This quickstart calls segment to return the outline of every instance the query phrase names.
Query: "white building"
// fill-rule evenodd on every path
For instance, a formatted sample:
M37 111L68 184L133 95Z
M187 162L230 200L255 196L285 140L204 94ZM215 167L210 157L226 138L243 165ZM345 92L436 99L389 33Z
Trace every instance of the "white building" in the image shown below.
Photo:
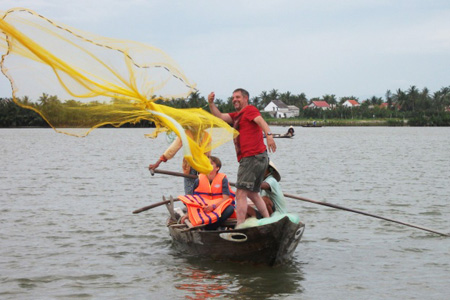
M289 106L279 100L273 100L264 108L264 112L268 112L272 117L279 118L289 118L297 116L299 116L299 108L295 106Z
M342 105L346 107L357 107L361 105L355 100L346 100Z

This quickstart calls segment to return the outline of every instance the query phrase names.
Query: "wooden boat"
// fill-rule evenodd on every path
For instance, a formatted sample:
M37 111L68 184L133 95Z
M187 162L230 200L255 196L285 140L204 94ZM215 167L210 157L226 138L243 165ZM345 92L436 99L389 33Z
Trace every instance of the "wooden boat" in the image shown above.
M228 260L232 261L258 263L270 265L277 265L282 264L290 260L304 232L305 225L300 222L298 224L294 223L286 216L276 222L254 227L240 229L218 230L209 231L205 230L201 227L190 227L193 225L178 224L174 218L173 206L168 205L169 212L171 212L171 216L167 222L169 233L173 240L175 247L185 253L198 256L207 257L217 260ZM226 224L229 228L234 228L234 224Z
M273 138L292 138L293 136L294 135L284 134L272 134ZM265 138L266 138L265 134L264 137Z

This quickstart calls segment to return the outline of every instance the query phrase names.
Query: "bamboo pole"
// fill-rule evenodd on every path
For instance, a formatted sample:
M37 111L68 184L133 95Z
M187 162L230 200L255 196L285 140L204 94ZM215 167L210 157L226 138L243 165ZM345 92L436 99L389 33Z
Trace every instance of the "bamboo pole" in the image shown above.
M418 229L437 234L443 236L449 237L450 235L445 233L440 232L413 224L400 221L361 211L337 205L330 203L313 200L290 194L284 193L283 195L286 197L298 200L320 205L355 213L371 217L380 219L391 222L410 227ZM156 170L150 170L152 177L156 173L174 176L190 178L197 178L197 175L187 174L177 172L162 170L154 169ZM163 205L168 201L164 201L150 205L134 211L133 213L138 213L158 206ZM231 186L235 186L235 183L229 182ZM179 199L174 199L175 201Z

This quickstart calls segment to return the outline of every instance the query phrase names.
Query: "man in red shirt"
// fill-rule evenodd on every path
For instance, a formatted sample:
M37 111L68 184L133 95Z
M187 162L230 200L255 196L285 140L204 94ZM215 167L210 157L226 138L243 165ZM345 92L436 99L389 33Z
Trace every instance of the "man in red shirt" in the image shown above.
M232 102L237 112L229 113L221 113L214 103L215 97L214 91L208 95L208 100L211 113L217 117L232 125L235 129L239 131L239 135L234 140L239 167L238 171L236 187L236 204L237 226L245 221L247 210L247 197L251 200L261 213L263 217L269 217L266 206L259 193L261 184L264 178L264 174L269 162L266 145L264 144L263 131L266 136L267 142L267 146L271 152L276 152L276 145L268 125L262 117L257 108L248 104L249 98L249 93L245 90L240 88L233 91Z

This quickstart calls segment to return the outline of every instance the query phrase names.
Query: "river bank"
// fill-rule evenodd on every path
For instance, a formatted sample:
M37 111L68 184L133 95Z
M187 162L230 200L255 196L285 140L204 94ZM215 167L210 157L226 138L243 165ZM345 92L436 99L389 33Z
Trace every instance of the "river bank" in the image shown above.
M399 119L395 119L391 118L391 119L353 119L335 119L319 120L315 120L317 126L381 126L408 126L407 120ZM269 125L282 126L309 126L313 127L314 120L308 119L282 119L266 118L266 120Z

